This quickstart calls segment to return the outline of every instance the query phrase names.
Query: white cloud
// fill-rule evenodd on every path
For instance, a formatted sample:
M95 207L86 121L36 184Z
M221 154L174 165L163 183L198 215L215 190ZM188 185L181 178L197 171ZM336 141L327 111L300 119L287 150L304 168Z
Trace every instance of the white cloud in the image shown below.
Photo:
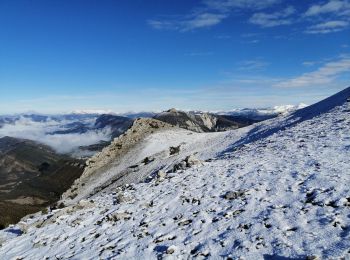
M220 10L225 11L230 11L230 10L235 8L248 9L257 10L266 8L271 6L280 2L280 0L266 0L262 1L250 0L207 0L204 2L206 6L212 9Z
M345 29L349 26L349 22L345 21L333 20L335 21L329 21L313 25L308 28L307 28L305 32L311 34L323 34L341 31Z
M219 24L223 19L227 18L227 15L225 14L202 13L201 13L186 21L184 21L182 25L183 31L187 31L199 28L210 27Z
M331 0L322 4L315 4L309 7L303 16L306 18L315 19L311 20L314 24L308 27L305 31L305 33L312 34L324 34L342 31L349 28L350 22L350 0ZM314 20L317 22L315 24Z
M224 40L232 39L231 38L233 37L229 35L218 35L214 37L217 39Z
M317 4L313 5L305 12L305 16L315 16L332 13L338 16L341 15L346 15L350 14L350 2L346 0L330 0L330 1L324 4Z
M287 25L293 23L293 19L291 17L295 12L295 8L291 6L288 7L280 11L272 13L261 13L263 12L256 13L251 16L249 20L250 23L261 26L262 27L273 27L283 25Z
M209 56L213 55L213 52L188 52L190 53L186 53L185 56L190 56L194 57L203 56Z
M242 38L254 38L262 35L262 33L244 33L240 35Z
M95 114L99 115L106 114L116 114L113 110L107 109L109 110L97 109L76 109L78 110L74 110L68 113L71 114Z
M310 24L307 28L301 31L311 34L338 32L343 30L349 27L350 17L350 0L330 0L321 4L311 4L308 9L301 10L298 14L293 6L288 6L273 12L264 12L264 10L273 7L282 2L281 0L267 0L263 1L249 0L202 0L200 6L194 9L187 15L183 15L164 17L157 19L148 20L149 25L158 30L174 30L182 32L190 31L202 28L209 28L219 24L233 14L249 12L254 12L248 20L249 23L267 28L285 25L290 25L299 22L304 22Z
M160 30L174 30L178 28L178 27L174 21L156 20L150 20L149 19L148 24L155 29Z
M313 61L304 61L302 64L302 65L307 66L313 66L317 64L317 62Z
M201 28L208 28L220 24L224 19L228 18L230 14L238 9L260 10L271 6L281 1L279 0L267 0L263 1L247 0L227 0L223 1L213 0L206 0L202 2L201 7L194 10L189 14L180 16L158 19L154 19L148 20L148 24L155 29L162 30L174 30L183 32L190 31Z
M265 68L269 65L269 63L261 59L257 59L253 60L247 60L239 63L239 70L246 70L244 71L251 70L261 70Z
M338 60L326 63L321 67L315 71L307 73L301 74L303 75L288 80L282 81L276 84L275 83L275 87L285 87L289 88L304 87L317 87L317 86L329 84L333 82L341 75L346 72L350 72L350 57L343 57Z
M228 16L226 14L216 13L212 13L206 12L208 13L199 13L193 14L189 16L185 16L178 18L167 20L149 20L148 22L154 29L163 30L176 30L184 32L193 30L201 28L207 28L218 24Z

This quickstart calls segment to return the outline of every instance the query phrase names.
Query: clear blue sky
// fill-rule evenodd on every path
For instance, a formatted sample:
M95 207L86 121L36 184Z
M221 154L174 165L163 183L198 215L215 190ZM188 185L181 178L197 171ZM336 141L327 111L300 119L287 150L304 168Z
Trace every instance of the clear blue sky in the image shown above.
M285 104L311 103L344 88L350 84L350 0L295 1L277 0L254 1L250 0L152 0L117 0L113 1L71 0L23 0L0 0L0 114L33 110L44 113L64 112L79 109L109 109L117 112L149 110L162 110L174 107L182 109L225 110L240 107L261 107Z

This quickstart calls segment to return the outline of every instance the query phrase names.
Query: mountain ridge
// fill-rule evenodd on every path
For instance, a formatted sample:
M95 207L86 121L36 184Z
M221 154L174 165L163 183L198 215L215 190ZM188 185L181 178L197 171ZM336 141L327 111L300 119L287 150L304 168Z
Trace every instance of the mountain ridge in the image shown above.
M143 139L141 149L130 149L134 159L152 155L140 165L131 165L137 175L143 172L151 174L153 166L156 173L141 181L130 180L126 183L119 185L113 182L83 199L78 199L64 208L52 210L45 215L38 214L25 218L17 225L0 232L0 256L25 256L31 258L58 257L64 252L64 257L87 258L141 258L154 259L166 257L175 258L201 257L246 258L250 259L267 258L349 258L350 236L349 208L350 196L348 187L350 168L348 161L350 149L350 134L348 130L350 125L350 88L305 110L266 121L233 131L212 133L196 133L174 127L150 135ZM149 169L152 159L159 160ZM247 138L250 142L239 142ZM94 175L101 177L98 171ZM271 134L263 135L270 130Z

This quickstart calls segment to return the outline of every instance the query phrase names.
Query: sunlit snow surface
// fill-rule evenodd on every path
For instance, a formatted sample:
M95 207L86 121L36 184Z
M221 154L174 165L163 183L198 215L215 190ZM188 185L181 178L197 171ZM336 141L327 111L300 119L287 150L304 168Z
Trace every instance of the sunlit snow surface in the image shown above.
M258 259L279 257L302 258L316 256L320 259L350 258L350 103L345 101L350 89L334 97L317 106L310 107L285 118L278 118L259 124L253 128L238 141L234 141L230 149L212 161L187 170L168 174L166 179L160 182L156 178L149 183L134 184L125 189L124 194L130 201L115 203L116 193L100 194L92 198L94 203L85 201L79 205L59 210L48 215L38 215L26 221L33 224L24 235L15 236L7 230L1 232L2 237L6 236L0 248L0 259L68 259L115 259L154 259L160 256L178 259L193 257L220 259L224 257ZM223 196L229 191L237 191L237 198L230 200Z

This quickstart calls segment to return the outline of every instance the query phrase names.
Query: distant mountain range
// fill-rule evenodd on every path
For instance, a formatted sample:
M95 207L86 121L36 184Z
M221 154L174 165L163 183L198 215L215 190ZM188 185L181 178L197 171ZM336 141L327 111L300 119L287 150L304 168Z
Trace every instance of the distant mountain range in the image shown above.
M68 114L52 115L34 114L36 113L0 116L0 138L6 136L28 139L46 144L60 153L67 153L79 157L87 157L100 150L111 142L110 141L124 133L133 123L136 118L153 118L181 128L197 132L214 132L230 130L240 128L258 122L275 117L281 114L294 111L306 105L300 105L298 106L283 106L271 108L259 109L240 109L229 111L210 112L192 111L183 111L172 109L160 113L148 112L114 114L110 111L96 110L87 110L75 111Z
M302 103L298 105L290 105L276 106L269 108L250 108L236 109L229 111L221 111L215 112L216 114L223 115L237 116L250 119L256 121L261 121L276 117L276 116L280 115L284 115L284 114L293 112L300 109L307 107L307 105Z
M0 116L0 226L18 221L20 217L39 210L46 206L51 204L58 200L63 191L67 190L73 182L82 173L84 166L83 161L74 158L88 158L109 145L112 140L122 135L133 126L137 118L149 118L155 122L164 122L169 126L186 129L195 132L219 132L237 129L278 115L287 111L291 111L295 107L284 107L286 108L265 110L257 109L246 109L228 112L212 113L197 111L181 111L173 109L159 113L150 112L130 113L119 115L102 111L76 111L72 113L60 115L25 114ZM138 135L143 133L134 133Z

